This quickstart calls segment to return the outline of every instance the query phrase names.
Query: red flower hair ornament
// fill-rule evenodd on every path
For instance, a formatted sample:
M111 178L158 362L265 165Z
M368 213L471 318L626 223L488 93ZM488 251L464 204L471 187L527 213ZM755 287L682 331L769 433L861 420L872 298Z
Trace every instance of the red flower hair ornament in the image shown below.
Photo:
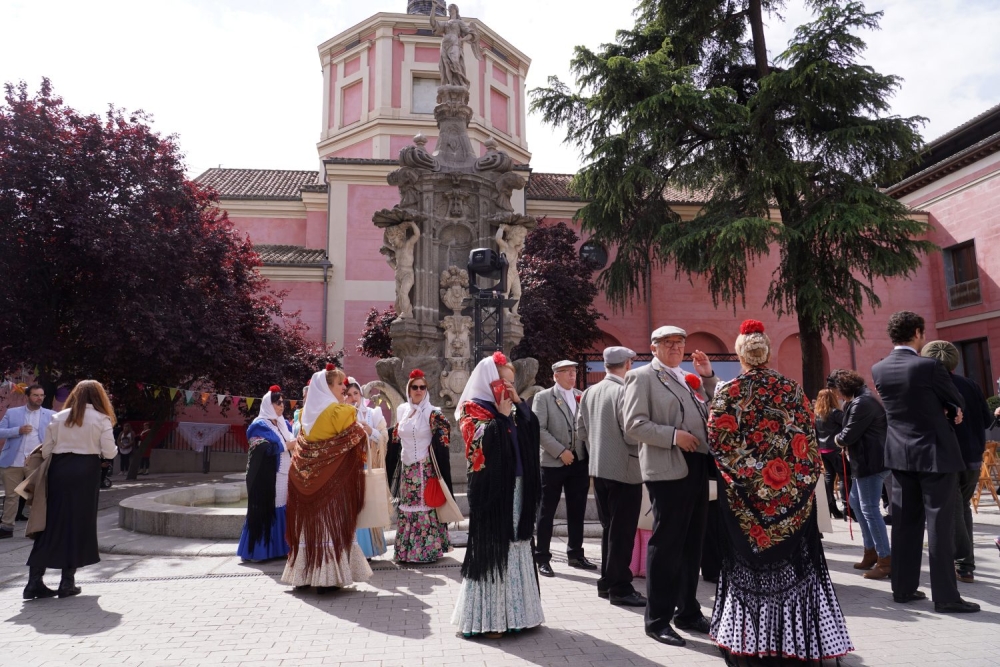
M420 369L413 369L409 375L409 380L421 379L425 378L425 373Z
M269 392L274 393L280 393L281 391L281 387L277 385L273 385L269 387Z
M754 333L764 333L765 329L764 324L758 320L748 319L741 324L740 331L740 335L746 335Z
M498 366L505 365L509 362L507 358L501 351L497 351L492 355L492 359Z
M336 366L332 363L328 363L324 366L326 371L331 371L336 369Z

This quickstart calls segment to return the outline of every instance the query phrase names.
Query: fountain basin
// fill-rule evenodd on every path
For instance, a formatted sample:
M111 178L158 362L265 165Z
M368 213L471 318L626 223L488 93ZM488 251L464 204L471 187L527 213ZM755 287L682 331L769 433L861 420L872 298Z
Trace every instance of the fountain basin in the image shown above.
M208 484L160 491L134 496L119 502L119 528L152 535L207 539L239 539L245 519L247 493L245 483L228 483Z

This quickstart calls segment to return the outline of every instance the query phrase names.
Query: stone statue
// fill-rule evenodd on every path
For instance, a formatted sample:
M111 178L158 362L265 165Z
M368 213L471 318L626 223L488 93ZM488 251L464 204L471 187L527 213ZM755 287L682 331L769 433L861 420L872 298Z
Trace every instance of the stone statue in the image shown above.
M469 285L468 272L452 265L442 272L440 283L440 294L442 302L457 315L462 311L466 299L469 295Z
M402 148L399 155L399 162L403 167L420 168L436 172L440 170L440 165L437 159L427 152L426 147L428 139L424 134L419 133L413 139L414 145Z
M381 252L387 256L387 262L395 270L396 296L395 308L400 318L413 318L413 308L409 295L415 283L414 260L414 252L416 244L421 235L419 226L413 221L385 228L384 236L384 245Z
M486 154L476 162L476 167L477 171L496 171L500 173L504 173L508 172L513 168L514 162L512 158L505 152L498 149L498 143L492 136L483 144L487 150Z
M452 4L448 6L449 18L445 20L439 19L433 14L429 17L434 34L442 36L441 54L439 67L442 85L469 88L471 83L467 76L464 58L464 44L468 41L477 60L482 60L483 57L479 31L470 23L462 20L457 5ZM445 5L444 0L437 0L436 4L439 8Z
M506 289L507 298L517 300L510 308L510 313L517 316L521 292L521 283L517 267L519 257L524 248L525 241L528 230L523 226L500 225L495 238L500 252L506 256L509 266Z

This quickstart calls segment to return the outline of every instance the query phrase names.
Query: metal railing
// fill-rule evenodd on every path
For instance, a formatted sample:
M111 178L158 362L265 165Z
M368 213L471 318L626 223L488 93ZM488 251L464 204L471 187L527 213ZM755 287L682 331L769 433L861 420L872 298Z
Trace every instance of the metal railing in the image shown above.
M579 389L584 390L588 387L604 379L606 374L604 368L603 353L587 353L576 357L581 367L586 370L577 374L577 385ZM734 353L707 353L710 362L738 363L738 356ZM633 365L644 365L650 362L654 356L650 353L638 354L633 361ZM684 362L691 363L691 354L685 354Z
M979 278L949 286L948 290L949 308L954 309L978 304L982 302Z

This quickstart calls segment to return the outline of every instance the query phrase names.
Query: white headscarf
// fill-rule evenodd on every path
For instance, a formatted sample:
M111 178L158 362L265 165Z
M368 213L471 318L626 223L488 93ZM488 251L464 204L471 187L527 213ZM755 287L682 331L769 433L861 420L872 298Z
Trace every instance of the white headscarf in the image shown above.
M283 416L277 415L272 402L272 392L269 390L262 398L258 416L255 421L261 421L269 427L285 442L293 441L293 437ZM277 422L277 426L271 423L271 419Z
M309 434L322 412L330 405L339 402L330 389L326 379L326 370L320 370L313 374L309 384L310 388L300 418L302 425L302 433Z
M422 401L418 404L414 404L410 398L410 387L415 379L423 380L424 384L428 384L425 375L418 378L412 378L407 382L406 389L407 402L401 405L397 409L397 423L401 425L408 422L418 419L429 424L431 413L438 408L431 405L429 388L424 393Z
M459 419L462 406L467 402L475 399L495 404L494 398L490 383L500 379L496 363L492 357L486 357L479 362L474 369L458 402L454 418Z

